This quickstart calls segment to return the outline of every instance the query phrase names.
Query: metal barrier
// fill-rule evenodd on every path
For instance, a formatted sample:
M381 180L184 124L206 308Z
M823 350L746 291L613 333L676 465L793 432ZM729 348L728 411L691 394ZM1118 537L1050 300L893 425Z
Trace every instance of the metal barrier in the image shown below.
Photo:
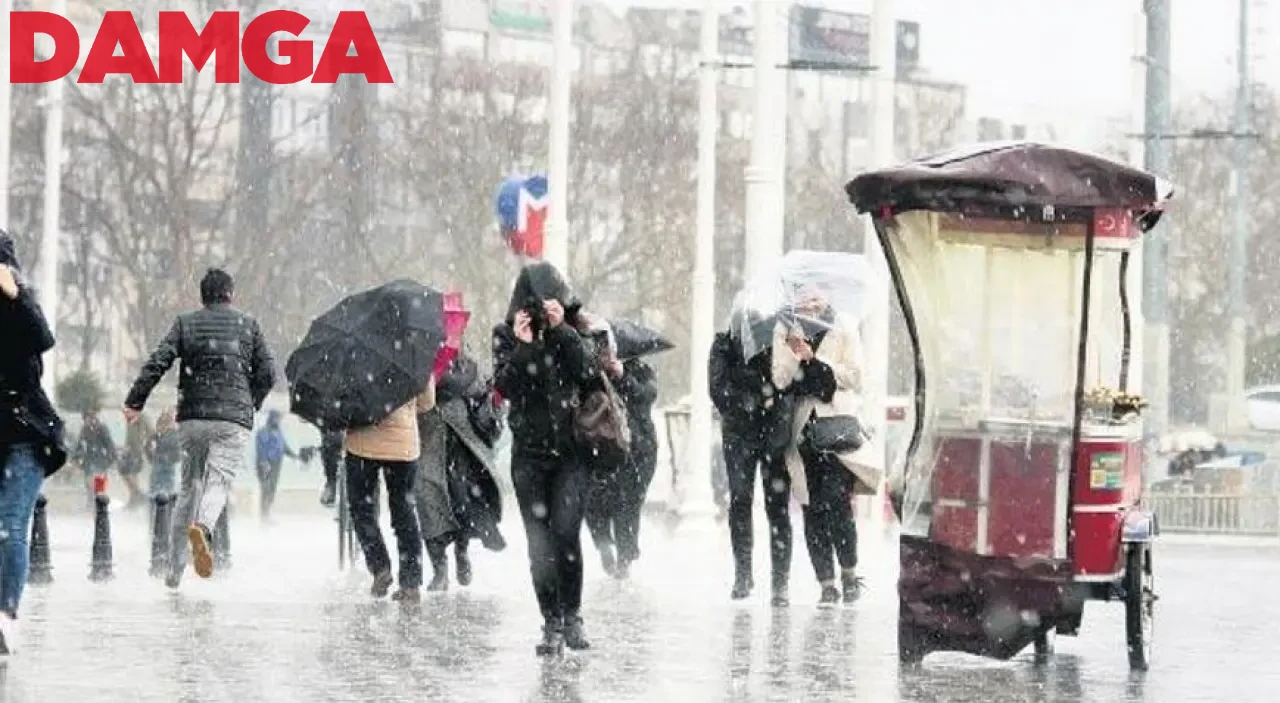
M1181 493L1149 493L1145 499L1154 511L1161 532L1192 534L1218 534L1252 536L1280 536L1280 495L1236 495Z

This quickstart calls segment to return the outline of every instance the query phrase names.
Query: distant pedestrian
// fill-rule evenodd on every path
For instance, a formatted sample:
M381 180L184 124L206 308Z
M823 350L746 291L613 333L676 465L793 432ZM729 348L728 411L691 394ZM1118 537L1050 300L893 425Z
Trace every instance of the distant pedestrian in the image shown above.
M320 455L324 474L324 484L320 500L321 505L325 507L333 507L336 502L336 491L340 468L343 460L344 434L343 430L333 430L321 429Z
M178 413L184 458L180 499L174 514L174 526L185 530L188 540L173 539L172 570L165 583L177 589L188 560L188 542L196 573L205 579L213 575L212 528L225 508L237 470L246 458L255 415L275 383L274 360L256 319L232 307L234 284L231 275L219 269L209 269L200 282L202 308L180 315L144 365L125 402L124 414L130 423L138 418L152 390L174 363L180 360Z
M167 408L157 420L152 452L153 460L149 488L149 492L152 498L158 495L177 495L177 472L182 459L182 449L179 428L176 420L177 408Z
M29 554L28 536L35 505L45 478L59 470L68 458L62 422L40 384L43 373L42 355L54 347L54 339L34 293L22 280L13 241L7 233L0 229L0 330L4 331L0 352L0 481L0 656L16 652L19 604L28 578Z
M73 460L82 469L88 509L92 510L94 498L94 477L105 476L117 461L118 451L109 429L102 420L97 409L91 408L81 413L82 422L80 432L73 451Z
M129 492L127 509L136 509L146 503L145 494L141 486L141 476L151 458L154 431L148 418L144 412L134 423L129 423L126 429L125 444L118 466L119 473Z
M264 426L258 430L255 443L255 466L260 488L260 517L264 522L269 520L277 489L283 461L285 457L297 459L297 455L288 444L281 425L283 414L277 410L270 410Z

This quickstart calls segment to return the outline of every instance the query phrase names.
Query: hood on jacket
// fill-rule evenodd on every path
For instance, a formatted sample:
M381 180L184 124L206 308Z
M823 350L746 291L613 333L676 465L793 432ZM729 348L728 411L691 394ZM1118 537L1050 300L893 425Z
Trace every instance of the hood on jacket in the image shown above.
M582 305L564 277L551 263L539 262L523 267L514 285L507 312L506 323L513 324L516 314L520 310L549 299L558 300L565 308L566 320L573 321Z
M461 353L449 366L437 383L437 403L441 404L450 400L465 397L475 385L479 378L479 371L477 363L469 356Z

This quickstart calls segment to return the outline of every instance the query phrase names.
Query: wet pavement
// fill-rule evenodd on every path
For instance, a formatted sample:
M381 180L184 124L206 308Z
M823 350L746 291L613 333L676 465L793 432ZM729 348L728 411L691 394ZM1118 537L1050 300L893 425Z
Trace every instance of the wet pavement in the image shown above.
M1229 544L1167 539L1157 551L1158 603L1155 664L1146 675L1129 674L1125 656L1121 606L1090 604L1080 638L1058 640L1058 655L1041 667L1027 654L1004 664L958 655L934 655L918 670L899 670L896 657L893 542L863 534L863 567L871 591L851 609L820 610L802 544L796 546L792 608L772 611L763 591L743 605L727 601L730 572L726 534L719 527L671 535L652 523L646 528L644 557L628 583L608 580L590 558L585 613L594 649L553 662L539 662L532 653L538 624L518 529L509 528L513 546L502 555L475 551L477 582L407 609L388 602L369 602L365 574L337 571L334 523L318 514L287 516L270 529L242 523L233 527L234 568L224 579L202 582L191 576L177 595L147 577L147 541L143 516L123 515L115 520L117 579L104 585L87 582L91 520L61 515L52 520L55 584L29 590L23 609L22 651L0 666L0 699L7 701L603 701L1069 701L1192 701L1261 700L1262 692L1280 690L1279 647L1271 633L1280 617L1272 585L1280 581L1280 543Z

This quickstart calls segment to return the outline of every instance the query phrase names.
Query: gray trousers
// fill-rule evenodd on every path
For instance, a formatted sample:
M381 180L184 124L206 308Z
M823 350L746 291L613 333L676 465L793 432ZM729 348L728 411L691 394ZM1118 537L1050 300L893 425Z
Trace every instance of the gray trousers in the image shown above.
M183 460L180 493L174 513L170 563L176 575L181 575L187 565L189 546L186 535L188 527L193 524L201 525L211 532L226 506L238 468L246 461L251 431L233 422L206 420L187 420L180 424L180 438L183 451Z

